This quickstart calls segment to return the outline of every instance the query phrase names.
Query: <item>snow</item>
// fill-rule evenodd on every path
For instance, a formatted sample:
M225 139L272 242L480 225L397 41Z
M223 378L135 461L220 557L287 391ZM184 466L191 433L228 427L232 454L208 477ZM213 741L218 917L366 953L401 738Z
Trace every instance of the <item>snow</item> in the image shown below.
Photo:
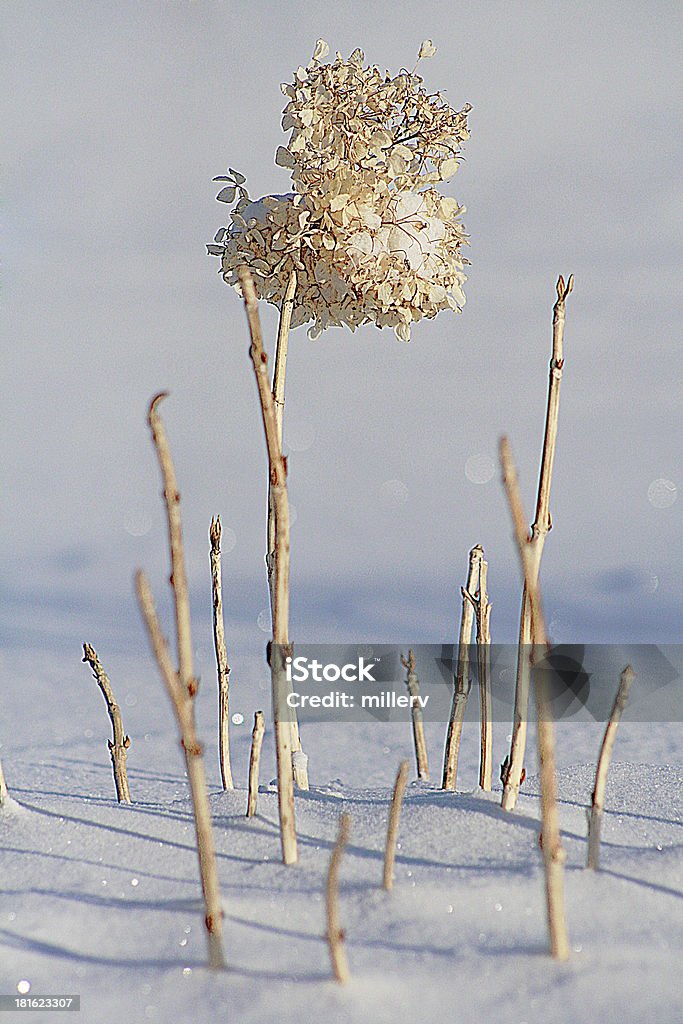
M224 908L227 972L213 975L204 966L206 952L191 811L180 750L161 684L153 675L138 684L138 702L124 709L124 726L133 738L128 761L133 805L117 806L106 743L108 722L76 650L73 668L62 666L59 687L43 674L22 678L2 697L2 758L12 799L0 812L0 994L16 994L19 982L30 981L30 994L81 994L81 1021L96 1024L114 1019L195 1024L217 1020L287 1024L314 1021L375 1024L490 1020L513 1024L602 1022L672 1024L682 1018L680 971L683 824L681 810L680 724L622 723L608 785L599 873L586 872L585 808L590 798L602 726L565 722L558 730L560 812L567 859L566 896L572 955L568 964L556 964L547 954L542 866L538 842L539 797L533 749L526 760L529 773L515 814L501 812L498 794L476 791L477 736L465 730L457 794L440 792L437 782L409 784L401 821L393 893L380 889L390 789L401 757L412 756L409 724L309 725L301 728L313 787L295 800L301 862L290 869L280 864L272 730L267 724L257 817L245 818L250 721L231 732L236 791L221 792L214 737L215 696L207 683L197 699L200 732L207 742L207 762ZM352 836L341 866L340 914L346 931L351 980L344 988L332 982L324 933L324 876L342 810L352 816ZM439 779L445 727L426 722L432 779ZM509 727L494 726L495 759L502 761Z

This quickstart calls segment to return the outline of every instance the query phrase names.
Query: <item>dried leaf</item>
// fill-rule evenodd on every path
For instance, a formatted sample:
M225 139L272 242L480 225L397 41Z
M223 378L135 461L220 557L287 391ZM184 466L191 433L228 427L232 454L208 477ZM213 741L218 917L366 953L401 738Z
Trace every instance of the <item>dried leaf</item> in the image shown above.
M276 152L275 161L276 165L288 168L292 168L295 166L295 162L291 154L288 149L282 146L279 146Z
M216 200L221 202L230 203L234 201L236 193L236 190L234 186L228 186L221 190L216 197Z

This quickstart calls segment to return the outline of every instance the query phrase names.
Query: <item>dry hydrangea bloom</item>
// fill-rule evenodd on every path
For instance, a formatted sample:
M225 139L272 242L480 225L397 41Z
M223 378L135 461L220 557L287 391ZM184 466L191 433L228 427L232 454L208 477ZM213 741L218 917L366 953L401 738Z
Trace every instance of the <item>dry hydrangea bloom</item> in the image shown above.
M275 162L291 170L293 192L250 201L242 176L231 170L219 198L230 203L240 194L228 227L220 229L209 252L222 258L222 273L228 284L238 287L237 267L249 265L259 297L280 306L293 268L298 272L292 326L315 321L308 335L316 338L326 327L346 325L353 330L363 322L392 327L400 340L409 341L411 324L447 308L459 312L465 300L463 292L466 234L459 219L464 208L434 187L456 173L463 142L468 138L468 105L456 112L439 93L428 94L415 70L382 75L377 67L364 67L364 54L358 49L345 61L339 53L331 64L319 63L329 53L326 43L319 41L309 67L297 69L293 83L282 87L289 101L283 112L283 129L291 132L287 147L279 146ZM429 39L422 44L418 60L432 55L435 49Z

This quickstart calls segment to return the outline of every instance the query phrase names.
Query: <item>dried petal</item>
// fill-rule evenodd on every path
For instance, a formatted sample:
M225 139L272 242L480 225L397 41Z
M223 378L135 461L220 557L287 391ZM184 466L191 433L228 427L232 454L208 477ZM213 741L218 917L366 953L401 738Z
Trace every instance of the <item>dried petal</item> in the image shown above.
M320 61L326 57L329 53L329 45L322 39L317 39L315 48L312 59L314 61Z
M453 157L442 162L439 168L440 176L442 180L447 180L455 174L459 165L458 160Z
M427 39L422 42L418 56L418 60L423 59L430 58L437 52L437 48L433 43L431 39Z

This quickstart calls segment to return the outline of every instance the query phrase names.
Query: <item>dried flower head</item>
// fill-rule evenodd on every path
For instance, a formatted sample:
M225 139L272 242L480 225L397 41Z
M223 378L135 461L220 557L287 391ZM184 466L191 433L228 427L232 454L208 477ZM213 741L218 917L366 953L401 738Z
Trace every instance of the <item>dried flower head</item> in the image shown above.
M313 320L309 335L316 338L326 327L346 325L352 329L363 323L393 327L398 338L409 341L411 323L446 309L461 310L463 303L465 231L459 219L465 208L439 192L435 186L453 176L458 166L463 142L468 138L467 117L470 106L456 112L439 93L427 94L421 76L403 69L394 77L367 66L359 49L345 61L339 53L331 64L320 64L330 49L319 39L309 67L296 70L293 83L282 87L289 101L283 112L283 129L291 132L287 146L277 148L276 163L291 170L293 192L250 201L242 176L231 170L218 199L231 202L239 196L228 228L221 228L208 252L221 257L225 281L238 288L237 267L249 265L259 297L280 306L293 267L298 271L292 326ZM417 61L436 52L430 40L424 40Z

